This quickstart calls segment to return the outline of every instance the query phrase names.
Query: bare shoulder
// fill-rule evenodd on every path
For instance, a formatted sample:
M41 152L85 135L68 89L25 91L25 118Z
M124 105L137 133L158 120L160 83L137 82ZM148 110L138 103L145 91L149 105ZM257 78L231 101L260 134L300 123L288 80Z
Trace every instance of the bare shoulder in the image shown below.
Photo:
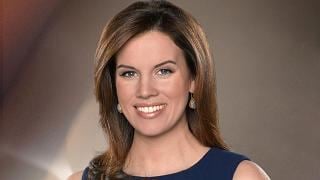
M82 178L83 171L78 171L80 172L77 172L69 176L67 180L81 180Z
M270 178L260 166L253 162L252 161L244 160L238 166L234 175L233 180L270 180Z

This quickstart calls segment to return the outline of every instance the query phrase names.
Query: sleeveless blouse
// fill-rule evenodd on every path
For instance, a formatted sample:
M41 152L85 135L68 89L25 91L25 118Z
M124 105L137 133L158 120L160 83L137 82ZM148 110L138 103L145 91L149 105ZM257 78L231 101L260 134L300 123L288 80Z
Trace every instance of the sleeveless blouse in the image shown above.
M210 180L214 179L221 180L232 180L234 174L237 167L241 161L246 160L250 160L246 156L225 150L220 149L216 148L211 148L201 159L188 169L184 170L174 173L165 175L149 177L141 177L128 175L125 179L132 180L195 180L199 179L204 180ZM88 172L88 166L83 173L82 180L87 180Z

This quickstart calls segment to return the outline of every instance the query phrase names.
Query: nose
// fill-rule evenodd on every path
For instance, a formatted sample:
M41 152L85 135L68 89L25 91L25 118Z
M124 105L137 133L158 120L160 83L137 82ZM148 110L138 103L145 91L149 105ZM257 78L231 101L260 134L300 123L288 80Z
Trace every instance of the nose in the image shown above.
M147 99L151 97L156 96L158 95L158 91L156 87L156 83L154 79L153 78L145 77L141 77L139 81L137 91L137 96L138 98Z

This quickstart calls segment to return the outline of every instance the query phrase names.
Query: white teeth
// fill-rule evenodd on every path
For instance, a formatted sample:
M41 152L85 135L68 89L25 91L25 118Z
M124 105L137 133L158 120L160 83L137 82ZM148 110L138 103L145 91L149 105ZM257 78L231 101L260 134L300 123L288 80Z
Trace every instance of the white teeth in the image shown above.
M141 112L148 113L150 113L161 110L166 105L158 105L156 106L142 107L137 107L137 110Z

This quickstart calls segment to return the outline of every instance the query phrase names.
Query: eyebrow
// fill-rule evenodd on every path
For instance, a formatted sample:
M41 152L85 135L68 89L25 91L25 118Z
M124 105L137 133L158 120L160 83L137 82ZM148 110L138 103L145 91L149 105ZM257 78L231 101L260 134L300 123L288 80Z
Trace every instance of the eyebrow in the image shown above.
M175 65L178 64L174 61L172 60L168 60L166 61L165 61L154 66L154 68L157 68L166 64L170 63ZM135 70L137 69L132 66L120 64L120 65L117 66L117 69L122 68L136 69Z

